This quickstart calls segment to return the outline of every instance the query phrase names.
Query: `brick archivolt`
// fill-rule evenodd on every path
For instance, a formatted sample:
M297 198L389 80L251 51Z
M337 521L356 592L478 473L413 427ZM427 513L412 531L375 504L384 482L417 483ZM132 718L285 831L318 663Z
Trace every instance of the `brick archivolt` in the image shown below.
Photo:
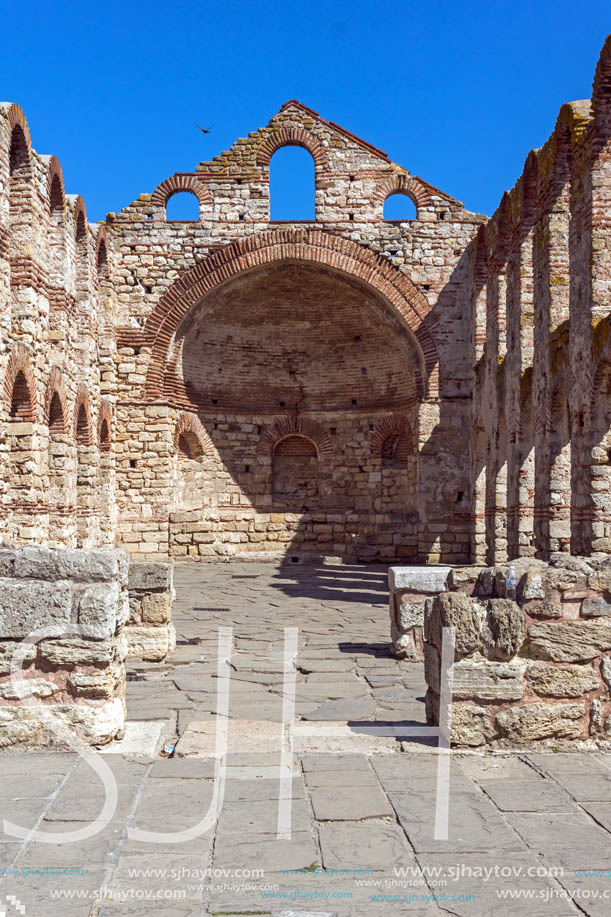
M276 262L304 261L321 264L361 280L381 296L413 339L420 354L421 367L418 389L433 398L437 393L437 350L426 321L431 307L408 277L374 252L347 239L318 230L287 229L263 233L227 245L185 273L162 297L149 318L144 330L143 340L152 347L145 390L148 397L158 397L162 391L165 368L176 329L192 307L213 289L236 275Z
M259 450L262 454L271 454L280 442L290 436L298 435L303 436L310 440L316 448L319 458L332 456L333 446L329 435L320 424L307 418L290 417L276 423L271 429L267 429L261 436Z

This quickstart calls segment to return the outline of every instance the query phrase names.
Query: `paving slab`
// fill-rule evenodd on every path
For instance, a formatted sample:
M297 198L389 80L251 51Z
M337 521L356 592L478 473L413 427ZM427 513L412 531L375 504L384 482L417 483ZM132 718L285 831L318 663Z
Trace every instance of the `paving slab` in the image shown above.
M397 825L379 821L333 823L320 826L319 831L323 865L327 869L371 869L380 868L391 869L393 865L404 866L417 862L405 839L405 835Z

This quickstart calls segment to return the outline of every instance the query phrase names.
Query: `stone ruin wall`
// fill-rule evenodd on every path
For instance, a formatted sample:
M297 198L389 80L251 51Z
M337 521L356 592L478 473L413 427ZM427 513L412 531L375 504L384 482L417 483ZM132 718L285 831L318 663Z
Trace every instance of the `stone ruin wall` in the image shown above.
M541 148L528 154L522 176L468 249L471 262L472 356L475 377L471 445L473 520L472 560L492 565L520 555L547 559L554 551L583 555L611 550L610 328L611 226L611 42L608 38L596 70L592 100L567 103L561 108L553 134Z
M0 534L10 542L88 547L121 544L138 560L254 558L338 554L351 559L497 563L508 557L608 551L610 526L609 351L610 46L607 41L597 68L592 101L564 105L548 143L528 156L523 175L490 220L465 211L459 202L391 162L384 153L292 100L269 123L191 173L177 173L101 224L88 224L83 199L65 193L60 163L33 150L25 117L17 105L0 106L0 453ZM252 404L244 402L239 353L228 353L225 396L216 399L208 377L193 369L206 309L253 295L251 284L268 274L271 289L279 270L308 271L337 295L336 360L327 358L331 391L354 329L343 320L352 296L360 300L366 335L345 365L365 373L330 406L290 368L290 354L277 354L245 326L237 329L269 358ZM316 171L316 220L311 223L269 223L269 162L276 149L293 143L311 152ZM316 492L291 498L273 488L282 478L278 446L286 437L301 437L302 462L315 466ZM172 194L187 191L199 199L198 221L166 221L164 208ZM384 199L393 192L405 193L417 204L417 220L396 223L383 220ZM400 464L386 461L386 443L394 439L407 454Z
M124 552L113 550L50 549L36 546L0 549L0 748L32 746L66 746L66 733L58 734L31 709L33 705L52 714L52 721L89 745L103 745L123 735L125 720L125 660L128 646L124 631L130 609L128 586L128 558ZM14 654L27 637L33 637L25 652L22 671L25 684L23 690L11 669Z
M517 747L534 743L554 746L578 742L610 742L611 734L611 561L605 556L586 560L558 553L549 562L524 557L515 562L518 576L517 601L505 598L508 565L490 568L456 567L448 574L446 590L426 600L424 614L424 660L427 685L427 718L430 723L438 723L442 627L456 627L452 701L452 743L459 747Z

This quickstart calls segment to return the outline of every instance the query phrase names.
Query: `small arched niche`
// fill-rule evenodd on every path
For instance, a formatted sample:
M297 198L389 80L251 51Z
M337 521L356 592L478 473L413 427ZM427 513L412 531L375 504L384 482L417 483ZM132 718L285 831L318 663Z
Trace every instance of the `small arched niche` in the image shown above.
M285 437L276 444L273 454L272 477L272 493L274 502L302 503L316 496L318 492L318 467L319 463L318 452L314 443L308 438L298 434Z
M305 149L298 146L287 146L281 148L274 153L270 163L270 221L315 221L315 169L313 156Z
M408 194L397 192L392 194L385 200L384 205L383 217L385 221L394 222L409 222L417 219L417 211L416 206Z
M185 190L175 192L166 200L165 215L166 221L170 222L174 221L191 222L195 222L199 221L200 215L200 203L196 195L190 191Z

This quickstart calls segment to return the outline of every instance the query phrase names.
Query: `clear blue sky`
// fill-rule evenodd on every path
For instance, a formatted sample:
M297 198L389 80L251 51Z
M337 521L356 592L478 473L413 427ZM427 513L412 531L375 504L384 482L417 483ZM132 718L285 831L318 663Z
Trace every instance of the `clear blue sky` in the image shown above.
M150 2L50 3L1 3L3 43L0 61L0 97L23 106L37 151L60 157L68 193L82 193L92 220L102 219L108 211L117 211L175 171L190 170L267 121L287 99L296 98L388 152L392 159L458 198L471 210L490 214L520 173L528 151L546 141L563 101L589 97L596 64L606 33L611 30L611 7L608 0L519 2L460 2L444 0L376 4L368 0L299 3L270 0L207 2ZM290 216L290 189L277 201L276 216ZM206 138L194 127L215 125Z

